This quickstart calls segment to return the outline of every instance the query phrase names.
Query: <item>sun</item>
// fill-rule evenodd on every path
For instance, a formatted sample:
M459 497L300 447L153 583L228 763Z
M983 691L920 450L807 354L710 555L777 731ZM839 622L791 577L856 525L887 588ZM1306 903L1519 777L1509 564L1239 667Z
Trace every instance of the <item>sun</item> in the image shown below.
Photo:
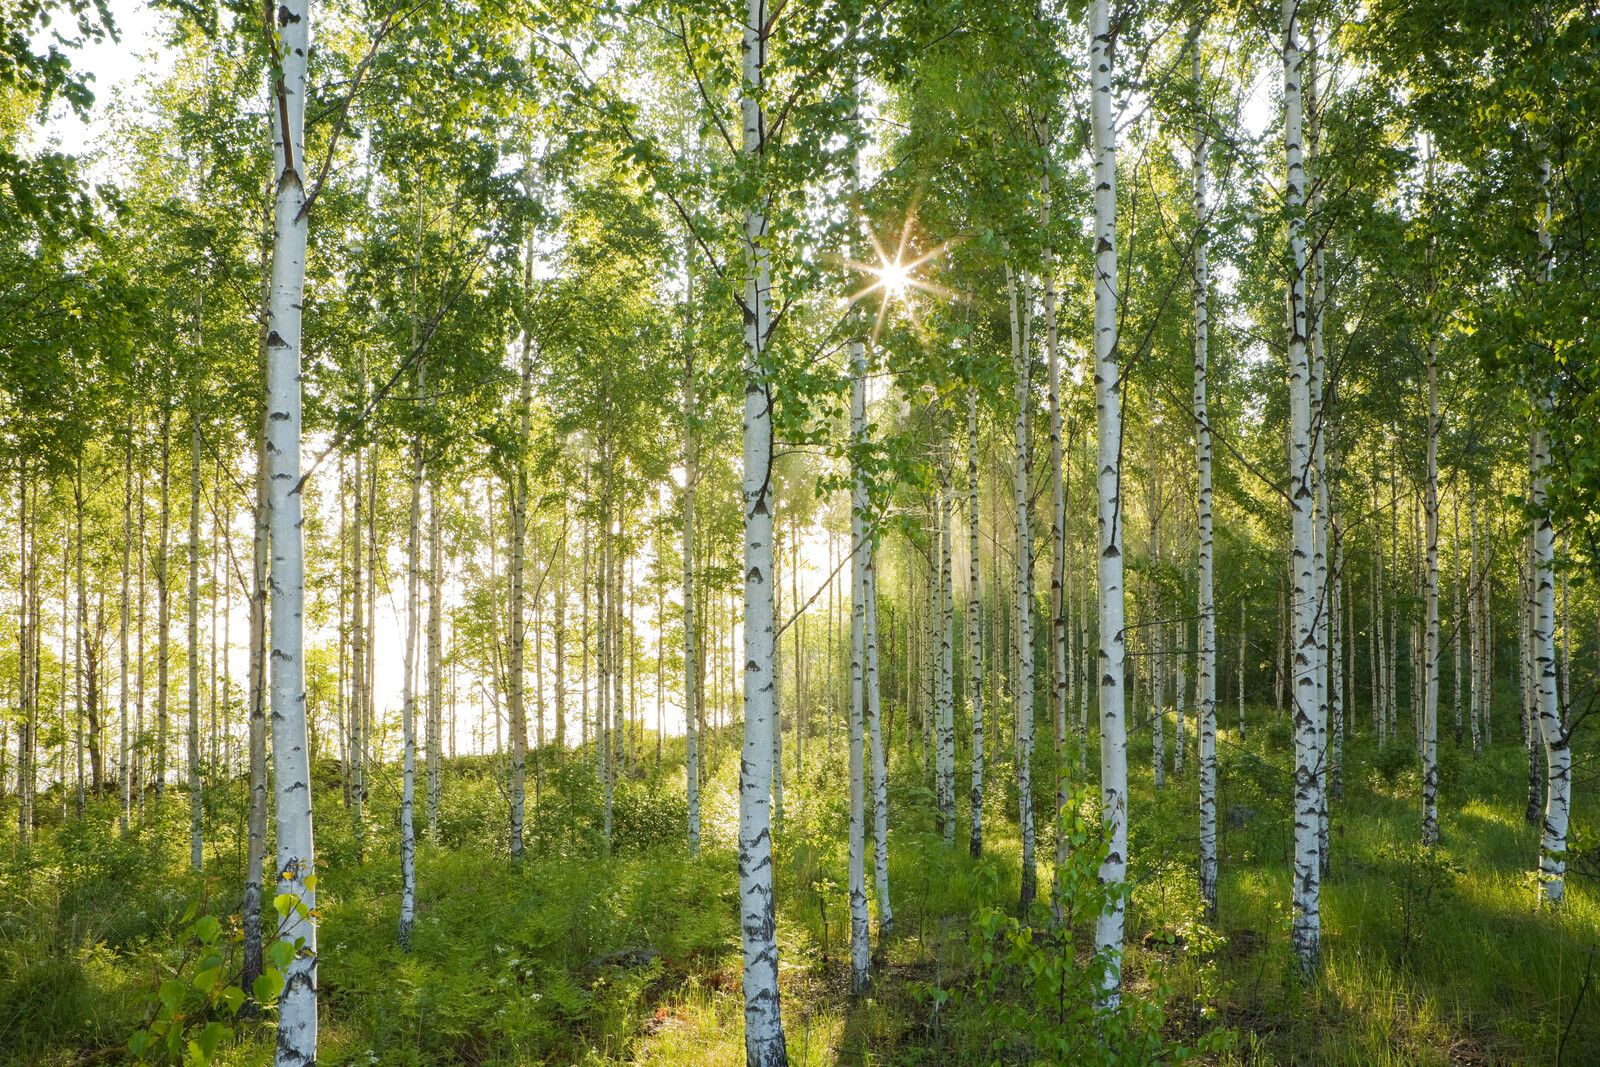
M907 215L892 255L868 225L862 225L874 256L872 261L843 260L846 268L867 276L871 282L844 299L847 307L875 293L880 295L875 322L871 332L871 339L875 343L892 305L898 304L915 324L918 318L914 298L917 291L939 299L956 299L958 294L918 274L918 269L940 256L961 241L955 238L916 254L911 248L915 217L914 210Z
M878 284L888 296L903 299L913 284L910 265L895 261L883 263L872 269L879 279Z

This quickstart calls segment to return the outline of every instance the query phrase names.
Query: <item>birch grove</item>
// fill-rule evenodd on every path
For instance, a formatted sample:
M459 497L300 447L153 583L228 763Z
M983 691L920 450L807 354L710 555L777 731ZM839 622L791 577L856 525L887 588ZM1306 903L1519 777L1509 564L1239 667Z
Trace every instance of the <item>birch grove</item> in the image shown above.
M1435 0L1282 0L1261 10L1169 4L668 3L637 9L285 2L254 10L33 0L0 32L0 887L0 997L16 1062L334 1063L404 1054L417 1062L1232 1062L1426 1062L1440 1054L1562 1064L1600 1043L1592 956L1600 677L1600 384L1590 326L1600 243L1600 61L1591 9L1577 0L1499 6Z

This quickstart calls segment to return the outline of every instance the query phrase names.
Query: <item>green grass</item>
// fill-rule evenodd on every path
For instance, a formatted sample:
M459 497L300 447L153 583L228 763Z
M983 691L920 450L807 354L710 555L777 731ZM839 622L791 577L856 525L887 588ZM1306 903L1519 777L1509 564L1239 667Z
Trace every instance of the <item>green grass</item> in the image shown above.
M1600 924L1595 886L1572 876L1562 910L1538 909L1529 875L1537 856L1537 832L1523 821L1526 759L1514 740L1478 760L1442 745L1442 847L1431 856L1412 846L1419 833L1418 777L1409 757L1377 754L1359 737L1346 747L1344 797L1332 807L1332 865L1323 886L1324 974L1310 987L1297 980L1287 946L1289 824L1286 732L1263 710L1247 743L1224 736L1219 944L1196 926L1194 737L1184 773L1153 789L1147 734L1135 732L1127 987L1164 1003L1168 1039L1190 1041L1220 1025L1233 1032L1231 1051L1208 1054L1214 1062L1368 1064L1541 1063L1581 1063L1600 1042L1600 989L1577 1001ZM503 851L504 793L494 759L459 759L448 767L439 841L419 845L419 908L412 952L396 948L395 769L377 775L361 864L331 764L317 768L321 886L321 1064L741 1064L743 1055L733 832L736 814L734 738L717 739L704 803L707 850L691 861L680 846L683 809L675 743L659 776L645 768L618 786L612 849L600 841L593 775L581 758L546 767L529 821L531 856L517 865ZM786 823L776 836L783 1008L793 1063L912 1064L987 1062L997 1034L993 1014L962 992L973 983L972 924L984 905L1013 910L1018 883L1014 777L1004 765L992 771L986 857L976 862L936 837L917 764L897 758L892 779L891 883L898 928L879 951L877 988L861 1001L848 996L844 752L819 737L803 775L788 768ZM186 798L171 790L124 841L116 833L112 800L95 801L87 819L61 821L56 798L40 798L45 825L31 854L17 850L13 804L0 811L0 1061L42 1065L119 1061L155 987L180 961L184 906L193 899L218 916L237 911L243 792L236 781L213 791L205 876L187 873ZM268 1062L271 1033L257 1024L223 1058L234 1065ZM1039 811L1049 811L1050 755L1042 750L1035 775ZM1594 800L1580 794L1573 824L1593 828ZM1027 1040L1000 1035L1011 1060L1028 1063ZM1052 855L1051 828L1042 826L1039 859ZM937 1013L935 989L955 995Z

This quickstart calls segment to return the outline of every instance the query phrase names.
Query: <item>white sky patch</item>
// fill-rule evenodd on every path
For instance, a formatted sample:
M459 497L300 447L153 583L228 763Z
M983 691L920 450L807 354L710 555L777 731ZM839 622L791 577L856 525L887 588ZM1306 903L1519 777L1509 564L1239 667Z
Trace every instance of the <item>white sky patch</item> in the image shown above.
M140 0L108 0L119 40L106 39L66 48L76 71L92 75L91 88L96 99L87 116L81 117L60 100L53 105L49 119L39 131L39 144L51 146L69 155L86 155L103 145L110 130L111 103L120 95L127 98L137 91L136 80L143 74L164 74L174 69L175 53L160 39L164 17ZM49 46L49 33L36 37L35 46Z

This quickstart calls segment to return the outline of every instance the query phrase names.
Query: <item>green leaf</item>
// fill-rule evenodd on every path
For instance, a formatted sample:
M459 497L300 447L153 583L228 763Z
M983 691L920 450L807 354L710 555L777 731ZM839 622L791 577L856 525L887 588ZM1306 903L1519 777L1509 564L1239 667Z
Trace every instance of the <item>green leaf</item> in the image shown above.
M264 1005L274 1003L284 987L285 981L282 973L276 966L266 966L261 975L256 978L252 986L252 997L258 1003Z
M219 1001L230 1014L237 1014L242 1007L246 999L243 991L238 985L227 985L219 995Z
M169 979L161 983L158 993L158 997L162 1004L171 1011L176 1012L183 1003L188 993L188 987L183 983Z
M268 960L281 970L286 970L294 958L296 950L295 944L280 940L272 943L266 948L264 953Z
M195 924L195 933L198 939L204 944L212 944L221 933L221 922L214 916L208 915L200 918Z

